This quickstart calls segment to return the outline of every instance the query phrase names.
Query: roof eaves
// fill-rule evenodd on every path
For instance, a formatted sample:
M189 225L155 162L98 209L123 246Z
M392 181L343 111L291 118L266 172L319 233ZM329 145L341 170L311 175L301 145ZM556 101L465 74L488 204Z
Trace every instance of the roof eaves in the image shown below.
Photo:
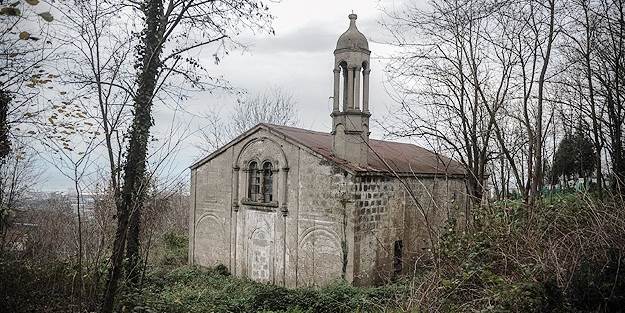
M262 128L267 128L266 124L260 123L247 131L238 136L220 148L201 159L189 166L190 169L196 169L207 162L229 149L232 146L246 137L254 133Z
M342 168L352 174L356 174L357 169L348 164L343 163L317 152L303 143L283 131L278 127L273 127L277 125L261 123L254 127L232 140L228 143L207 156L192 164L189 168L193 170L196 169L207 162L225 151L232 146L260 129L264 129L269 132L275 135L280 135L284 140L304 149L310 153L318 157L329 161Z
M273 132L282 135L283 139L287 141L292 143L297 146L304 149L308 152L318 157L331 162L337 166L342 168L351 174L354 174L358 171L346 162L340 162L335 159L319 153L313 149L302 142L291 136L286 132L282 131L279 127L273 127L278 125L269 124L265 124L269 132Z

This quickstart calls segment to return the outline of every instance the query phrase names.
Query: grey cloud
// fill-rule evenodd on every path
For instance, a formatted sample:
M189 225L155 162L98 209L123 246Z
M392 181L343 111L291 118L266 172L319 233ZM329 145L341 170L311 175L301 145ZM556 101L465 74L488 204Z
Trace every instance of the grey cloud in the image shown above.
M252 48L255 53L274 53L278 52L283 53L293 53L306 52L310 53L325 52L333 50L337 39L340 35L335 29L328 29L310 24L301 28L293 30L283 30L284 34L280 34L279 30L275 37L260 42Z

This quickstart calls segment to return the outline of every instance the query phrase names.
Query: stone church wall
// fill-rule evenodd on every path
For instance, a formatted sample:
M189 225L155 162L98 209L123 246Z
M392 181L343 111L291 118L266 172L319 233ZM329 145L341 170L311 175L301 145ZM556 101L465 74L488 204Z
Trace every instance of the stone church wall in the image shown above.
M356 177L354 189L355 213L355 266L358 274L353 283L359 285L369 285L386 282L398 275L411 272L414 268L415 261L428 253L430 234L423 213L427 215L433 238L438 238L450 219L463 219L464 201L464 182L460 180L450 180L426 178L419 179L412 177L404 178L416 196L423 209L422 213L402 184L396 178L380 176L370 176L366 177Z
M192 214L194 218L190 223L190 259L195 264L205 266L226 265L233 274L289 287L323 285L342 277L358 285L369 285L388 281L398 274L412 272L415 260L426 255L430 233L421 211L397 179L381 175L355 176L307 150L266 130L262 129L235 144L192 171ZM428 218L433 239L438 237L451 219L462 220L464 184L461 180L451 180L410 177L406 178ZM274 179L274 204L262 206L244 202L247 194L246 166L252 160L271 160L275 166Z
M353 207L350 203L341 200L349 197L347 188L351 180L342 169L336 167L330 163L304 151L299 152L299 171L297 189L298 198L297 213L291 216L297 221L297 280L295 286L309 286L326 284L330 281L339 279L344 275L347 280L351 281L352 271L352 263L353 229L349 213ZM346 267L342 269L345 261Z
M192 172L192 214L195 218L190 224L190 260L201 266L227 265L232 273L258 280L292 287L322 285L342 277L351 280L353 270L352 266L353 226L347 212L353 211L353 203L340 201L348 194L346 190L353 179L345 171L305 150L265 130L261 130L218 155ZM278 167L274 177L277 203L276 207L257 207L243 203L247 190L244 164L253 159L262 160L273 157ZM233 206L233 197L238 194L234 202L239 204L238 209ZM232 165L238 163L240 169L235 172ZM284 190L283 185L285 178L287 182Z
M191 191L192 203L190 216L194 217L190 222L190 259L195 264L206 266L213 266L219 264L229 265L230 257L230 234L232 181L232 148L212 159L197 169L192 171L192 180Z

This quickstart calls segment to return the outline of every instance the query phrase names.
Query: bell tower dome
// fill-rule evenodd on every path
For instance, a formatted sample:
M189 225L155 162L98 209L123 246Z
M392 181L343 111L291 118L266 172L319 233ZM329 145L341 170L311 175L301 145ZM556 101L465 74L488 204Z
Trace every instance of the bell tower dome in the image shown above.
M333 152L337 157L366 167L368 159L369 117L369 94L370 52L367 39L356 27L357 14L348 15L350 21L349 28L339 37L335 51L334 76L333 111L331 115L333 122L332 132L333 136Z

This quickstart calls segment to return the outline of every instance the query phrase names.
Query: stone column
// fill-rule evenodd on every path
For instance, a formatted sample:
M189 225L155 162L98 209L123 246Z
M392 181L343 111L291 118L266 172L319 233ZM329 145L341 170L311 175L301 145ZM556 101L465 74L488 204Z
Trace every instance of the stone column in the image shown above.
M237 165L233 167L232 192L232 202L231 225L231 254L230 271L236 276L236 268L237 256L236 252L237 246L237 226L239 207L239 183L240 169Z
M280 202L282 209L286 209L287 207L288 196L287 193L287 185L288 173L289 169L288 167L284 167L281 172L282 176L281 178L283 183L282 184L280 192L281 197L280 198Z
M370 69L368 68L363 71L363 112L369 112L369 79Z
M282 286L286 286L286 268L287 238L287 221L288 209L287 205L288 199L288 174L289 168L285 166L282 170L282 177L281 200L281 211L283 219L283 232L282 253L283 251L282 260L282 274L281 272L282 280Z
M188 256L190 265L194 265L195 261L194 262L195 230L196 215L197 193L197 169L193 169L191 172L191 180L190 197L191 201L189 209L189 245Z
M354 87L354 109L360 109L360 81L361 69L360 67L356 67L354 73L354 80L355 78Z
M347 83L347 95L348 109L353 109L354 107L354 68L348 68L347 74L348 78Z
M233 171L232 194L233 194L232 201L233 209L234 207L237 211L238 209L239 203L238 198L239 200L239 177L240 169L237 165L233 167Z
M340 67L342 68L343 78L343 95L342 99L343 105L343 112L345 112L347 110L348 106L348 83L347 85L348 79L348 72L346 67Z
M334 80L333 101L333 112L338 112L339 110L339 103L340 99L339 98L340 78L340 67L339 69L338 67L333 70L334 74Z

